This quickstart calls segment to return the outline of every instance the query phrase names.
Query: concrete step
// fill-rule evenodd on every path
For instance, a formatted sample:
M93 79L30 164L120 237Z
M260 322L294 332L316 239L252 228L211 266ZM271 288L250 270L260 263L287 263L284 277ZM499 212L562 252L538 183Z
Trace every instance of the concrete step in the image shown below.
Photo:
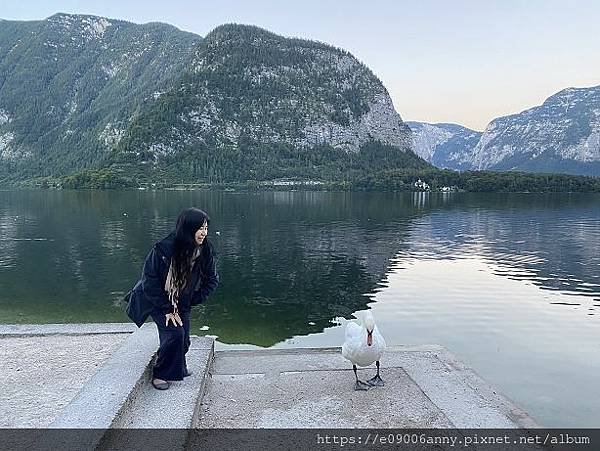
M156 327L153 323L147 323L130 335L93 376L50 426L52 428L81 430L81 434L64 434L64 440L53 440L53 445L60 443L62 449L137 449L141 439L146 440L148 446L156 445L158 438L172 449L183 449L187 440L187 430L197 421L198 409L205 391L206 383L214 354L214 342L213 338L193 337L187 357L188 368L193 374L183 381L173 382L168 391L157 391L151 384L151 372L159 342ZM127 433L127 429L155 429L153 434ZM157 433L157 429L170 430L164 435Z
M124 340L120 347L111 355L85 385L77 395L66 407L49 428L85 428L106 429L111 427L119 416L123 414L146 380L150 364L156 352L156 325L147 323Z
M150 365L156 353L157 333L155 324L147 323L127 337L116 351L110 356L73 399L50 425L49 429L72 429L81 433L66 433L61 436L53 435L52 447L67 450L94 450L105 440L106 433L127 409L143 386L149 375Z
M157 390L151 384L151 378L148 377L134 399L123 414L113 423L112 427L119 428L133 428L174 429L191 427L204 393L208 376L214 353L214 340L206 337L192 337L190 348L186 357L189 370L193 373L182 381L172 381L170 389L163 391Z
M198 410L204 394L214 354L214 339L202 337L191 337L191 345L186 357L188 368L193 374L182 381L172 381L169 389L164 391L157 390L151 384L151 375L149 370L143 384L125 410L116 419L103 437L98 449L103 450L136 450L159 449L182 450L187 448L191 427L197 420Z
M133 333L138 329L136 325L131 323L83 323L81 324L25 324L21 325L7 324L0 324L0 337L4 338L9 337L27 337L42 336L61 335L78 336L83 335L87 336L101 334Z

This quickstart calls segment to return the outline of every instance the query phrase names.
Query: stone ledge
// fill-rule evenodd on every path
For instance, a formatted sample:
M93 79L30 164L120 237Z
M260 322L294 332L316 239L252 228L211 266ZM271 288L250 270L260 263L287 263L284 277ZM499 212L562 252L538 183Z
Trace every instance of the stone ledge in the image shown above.
M0 325L0 338L11 337L43 336L49 335L82 335L105 334L133 333L138 329L136 325L131 323L86 323L84 324L46 324Z
M150 364L157 350L157 334L155 325L151 323L146 323L138 330L130 335L88 382L73 400L50 426L50 428L92 428L103 430L109 429L132 401L147 378Z
M142 387L131 404L112 426L116 428L153 429L175 429L190 428L197 415L197 411L206 387L208 375L211 368L214 352L214 342L212 338L192 336L190 348L186 357L187 363L192 375L181 381L172 381L169 390L159 391L152 387L149 376L144 382Z

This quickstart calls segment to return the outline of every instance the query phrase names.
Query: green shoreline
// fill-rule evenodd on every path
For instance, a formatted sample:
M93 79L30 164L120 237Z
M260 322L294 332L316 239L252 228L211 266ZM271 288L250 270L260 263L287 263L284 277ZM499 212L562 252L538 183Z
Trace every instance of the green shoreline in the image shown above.
M268 180L227 181L215 183L192 182L188 180L181 181L176 175L165 173L158 179L138 174L127 174L123 171L115 171L107 169L81 171L67 176L32 178L20 181L0 180L0 187L11 189L121 189L125 188L138 189L205 190L216 189L238 191L291 190L330 191L348 191L459 192L529 193L557 192L600 192L600 177L562 174L546 174L519 172L470 171L460 172L449 170L417 170L410 171L394 170L382 171L366 175L359 175L343 180L311 180L296 178ZM414 186L420 180L428 186Z

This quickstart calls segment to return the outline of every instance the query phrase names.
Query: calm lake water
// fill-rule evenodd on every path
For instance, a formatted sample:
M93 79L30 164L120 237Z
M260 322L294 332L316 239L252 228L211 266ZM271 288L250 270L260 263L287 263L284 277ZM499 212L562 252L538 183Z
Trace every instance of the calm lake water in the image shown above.
M356 312L371 309L389 345L437 343L445 346L545 426L600 427L600 195L572 194L476 194L273 192L254 193L149 191L0 191L0 323L127 322L119 301L139 277L145 256L153 243L169 233L180 210L191 205L205 209L211 216L209 235L218 249L221 286L208 302L193 313L193 333L218 337L217 348L236 347L341 346L345 322Z

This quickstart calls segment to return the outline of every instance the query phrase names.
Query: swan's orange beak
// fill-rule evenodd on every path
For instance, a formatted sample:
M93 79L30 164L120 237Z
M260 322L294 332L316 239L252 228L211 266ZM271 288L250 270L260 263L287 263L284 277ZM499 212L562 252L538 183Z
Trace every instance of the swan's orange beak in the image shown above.
M372 345L372 332L368 331L367 332L367 345L370 346Z

